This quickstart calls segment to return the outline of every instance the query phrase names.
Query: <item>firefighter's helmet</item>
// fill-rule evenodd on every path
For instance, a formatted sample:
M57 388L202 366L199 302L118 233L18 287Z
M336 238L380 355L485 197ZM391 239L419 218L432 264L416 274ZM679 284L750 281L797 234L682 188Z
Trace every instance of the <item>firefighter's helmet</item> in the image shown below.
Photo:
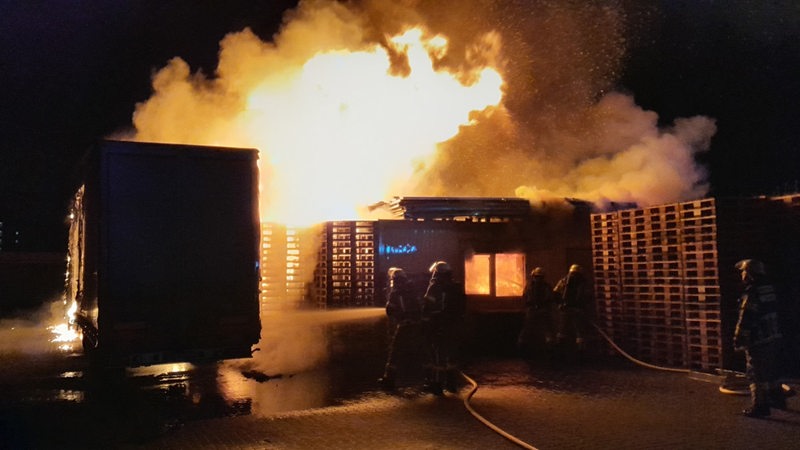
M536 277L537 276L544 276L544 270L540 267L536 267L531 271L530 276Z
M396 267L391 267L388 271L388 275L390 280L395 280L400 278L404 279L408 278L405 272L402 268Z
M736 263L735 268L738 270L743 272L746 271L753 274L762 275L766 274L765 266L762 262L754 259L745 259Z
M452 269L448 263L444 261L436 261L430 266L429 271L432 275L440 274L451 273Z
M581 266L577 264L572 264L569 269L569 273L581 273L583 270Z

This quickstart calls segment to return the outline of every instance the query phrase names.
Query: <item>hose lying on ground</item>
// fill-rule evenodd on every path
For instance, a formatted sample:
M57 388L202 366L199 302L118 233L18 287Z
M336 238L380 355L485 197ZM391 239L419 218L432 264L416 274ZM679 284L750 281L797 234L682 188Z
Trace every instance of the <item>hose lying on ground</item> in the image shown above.
M471 397L478 391L478 384L471 378L462 372L461 373L462 377L473 386L471 390L464 400L464 404L467 410L477 419L485 425L500 435L523 448L531 450L537 450L536 448L510 434L493 424L478 413L471 407L470 402Z
M675 368L659 366L654 365L638 360L627 353L614 343L603 331L598 325L592 322L593 326L604 339L616 350L626 358L639 365L653 369L676 372L683 373L690 373L690 369ZM741 395L750 395L749 387L744 387L740 389L733 389L724 385L719 386L719 391L724 394ZM796 393L791 386L784 383L780 385L787 397L796 395ZM739 376L744 376L744 374L736 373Z
M471 390L464 400L464 404L467 410L477 419L485 425L502 436L520 446L527 449L537 450L536 448L506 432L483 417L472 408L469 401L478 389L478 383L461 371L461 375L473 386ZM654 365L637 359L632 356L619 347L597 324L591 322L592 325L605 340L619 353L629 360L638 365L652 369L666 371L681 373L691 373L689 369L667 367ZM794 394L790 387L784 384L782 387L787 393L787 397ZM724 393L740 394L739 391L730 390L729 392L724 389L724 386L720 386L720 391Z
M636 364L649 368L659 370L683 373L690 373L689 369L666 367L650 364L635 358L623 350L613 342L609 336L595 323L591 322L592 325L605 340L617 351L625 357Z
M536 448L508 433L490 422L474 410L470 404L470 400L478 389L478 383L461 371L461 375L472 385L472 389L464 399L464 404L467 410L477 419L492 430L521 447L532 450L536 450ZM610 339L599 326L592 322L592 324L598 332L613 348L625 357L636 364L652 369L676 372L685 373L689 373L689 369L682 369L658 366L641 361L635 358L623 350Z

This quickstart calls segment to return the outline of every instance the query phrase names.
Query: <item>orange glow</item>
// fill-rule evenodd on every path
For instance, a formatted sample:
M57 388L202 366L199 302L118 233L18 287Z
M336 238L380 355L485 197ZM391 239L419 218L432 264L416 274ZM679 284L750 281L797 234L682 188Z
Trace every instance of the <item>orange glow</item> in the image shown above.
M496 282L495 280L496 294L499 297L506 297L521 296L524 290L525 276L525 255L517 253L509 254L495 254L495 268Z
M215 82L200 83L188 73L188 66L177 58L154 77L155 96L138 106L134 118L138 140L259 148L260 154L261 189L261 220L300 227L331 220L359 219L368 204L411 191L416 176L435 161L437 145L458 135L460 128L474 123L473 113L497 106L503 98L503 80L495 68L477 65L451 72L435 65L448 54L448 39L442 35L428 36L423 28L412 28L379 44L352 43L320 45L320 50L301 55L250 54L254 49L266 46L248 31L228 36L222 43L219 72L223 78ZM399 54L405 58L404 70L396 67Z
M135 106L132 134L122 131L115 138L143 141L258 148L261 155L261 220L299 227L331 220L374 219L365 206L396 196L518 196L537 206L567 205L564 198L579 198L606 207L610 201L635 203L644 206L701 198L708 191L708 173L695 156L707 150L716 131L715 119L703 116L678 118L666 128L656 112L638 107L632 94L613 91L627 52L625 9L600 2L584 2L579 9L547 1L532 10L528 2L449 2L389 1L349 2L317 0L299 2L296 9L288 11L278 32L265 41L248 28L227 34L220 42L218 64L213 73L192 70L193 62L174 57L152 77L153 96ZM513 102L505 103L505 93L513 93Z
M355 52L339 51L318 54L304 64L290 82L283 84L263 83L248 96L247 109L240 117L247 134L272 170L263 194L267 196L263 219L297 225L307 225L327 220L357 218L357 208L397 193L396 188L411 177L415 162L433 158L437 144L457 135L460 126L469 124L469 111L481 110L500 101L502 80L496 71L488 69L481 72L476 83L470 86L463 86L454 74L434 71L428 47L441 51L444 39L439 37L435 43L423 39L421 30L415 29L390 41L407 55L411 71L407 77L390 75L390 58L385 48L377 46Z
M74 350L74 346L81 337L74 325L74 321L77 309L77 302L73 301L72 302L66 313L67 322L49 326L48 329L55 335L51 340L51 342L58 344L58 349L65 352L69 352Z
M490 255L472 255L465 260L465 291L467 295L490 295L490 290L491 286L490 279Z
M497 297L513 297L522 295L525 281L525 255L521 253L500 253L498 254L478 254L469 256L465 261L465 292L469 295L493 295ZM492 283L494 283L494 288L492 291Z

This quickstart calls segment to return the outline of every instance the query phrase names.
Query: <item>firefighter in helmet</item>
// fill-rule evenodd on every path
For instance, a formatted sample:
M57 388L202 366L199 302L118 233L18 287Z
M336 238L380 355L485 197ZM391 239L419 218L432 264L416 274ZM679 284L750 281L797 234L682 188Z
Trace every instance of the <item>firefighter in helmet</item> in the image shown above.
M378 380L379 385L385 389L392 389L395 384L400 349L411 350L421 348L421 330L422 308L419 297L415 293L406 272L401 268L393 267L388 270L389 286L386 305L386 313L390 322L390 331L386 362L383 375Z
M557 341L562 342L569 336L573 336L578 350L582 351L584 347L585 310L588 302L589 294L589 286L588 281L583 272L583 268L577 264L571 264L567 275L560 279L553 290L559 310Z
M778 300L774 287L767 278L765 267L761 261L746 258L734 266L740 273L744 288L738 301L739 313L734 333L733 341L735 350L744 352L746 360L746 374L750 384L751 406L741 412L747 417L762 417L770 415L770 407L786 409L786 400L782 386L777 380L779 375L778 362L781 336L778 317Z
M553 330L553 286L545 280L544 271L541 267L536 267L531 271L523 293L526 310L524 321L517 343L519 350L526 356L532 349L540 347L544 344L544 350L549 350L554 341Z
M454 280L452 269L446 261L436 261L429 268L431 276L427 290L423 298L423 321L429 358L429 365L426 376L426 389L435 394L442 395L445 388L453 393L456 389L457 366L463 321L465 310L465 299L464 288L462 284Z

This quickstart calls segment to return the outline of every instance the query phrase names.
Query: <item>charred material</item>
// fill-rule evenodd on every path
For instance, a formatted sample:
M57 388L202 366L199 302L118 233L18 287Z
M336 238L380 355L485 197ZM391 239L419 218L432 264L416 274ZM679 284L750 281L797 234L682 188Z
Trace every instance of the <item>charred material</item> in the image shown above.
M493 198L471 197L395 197L389 204L390 209L396 216L414 220L445 220L468 219L472 220L499 219L518 219L525 218L531 215L531 206L527 200L519 198Z

